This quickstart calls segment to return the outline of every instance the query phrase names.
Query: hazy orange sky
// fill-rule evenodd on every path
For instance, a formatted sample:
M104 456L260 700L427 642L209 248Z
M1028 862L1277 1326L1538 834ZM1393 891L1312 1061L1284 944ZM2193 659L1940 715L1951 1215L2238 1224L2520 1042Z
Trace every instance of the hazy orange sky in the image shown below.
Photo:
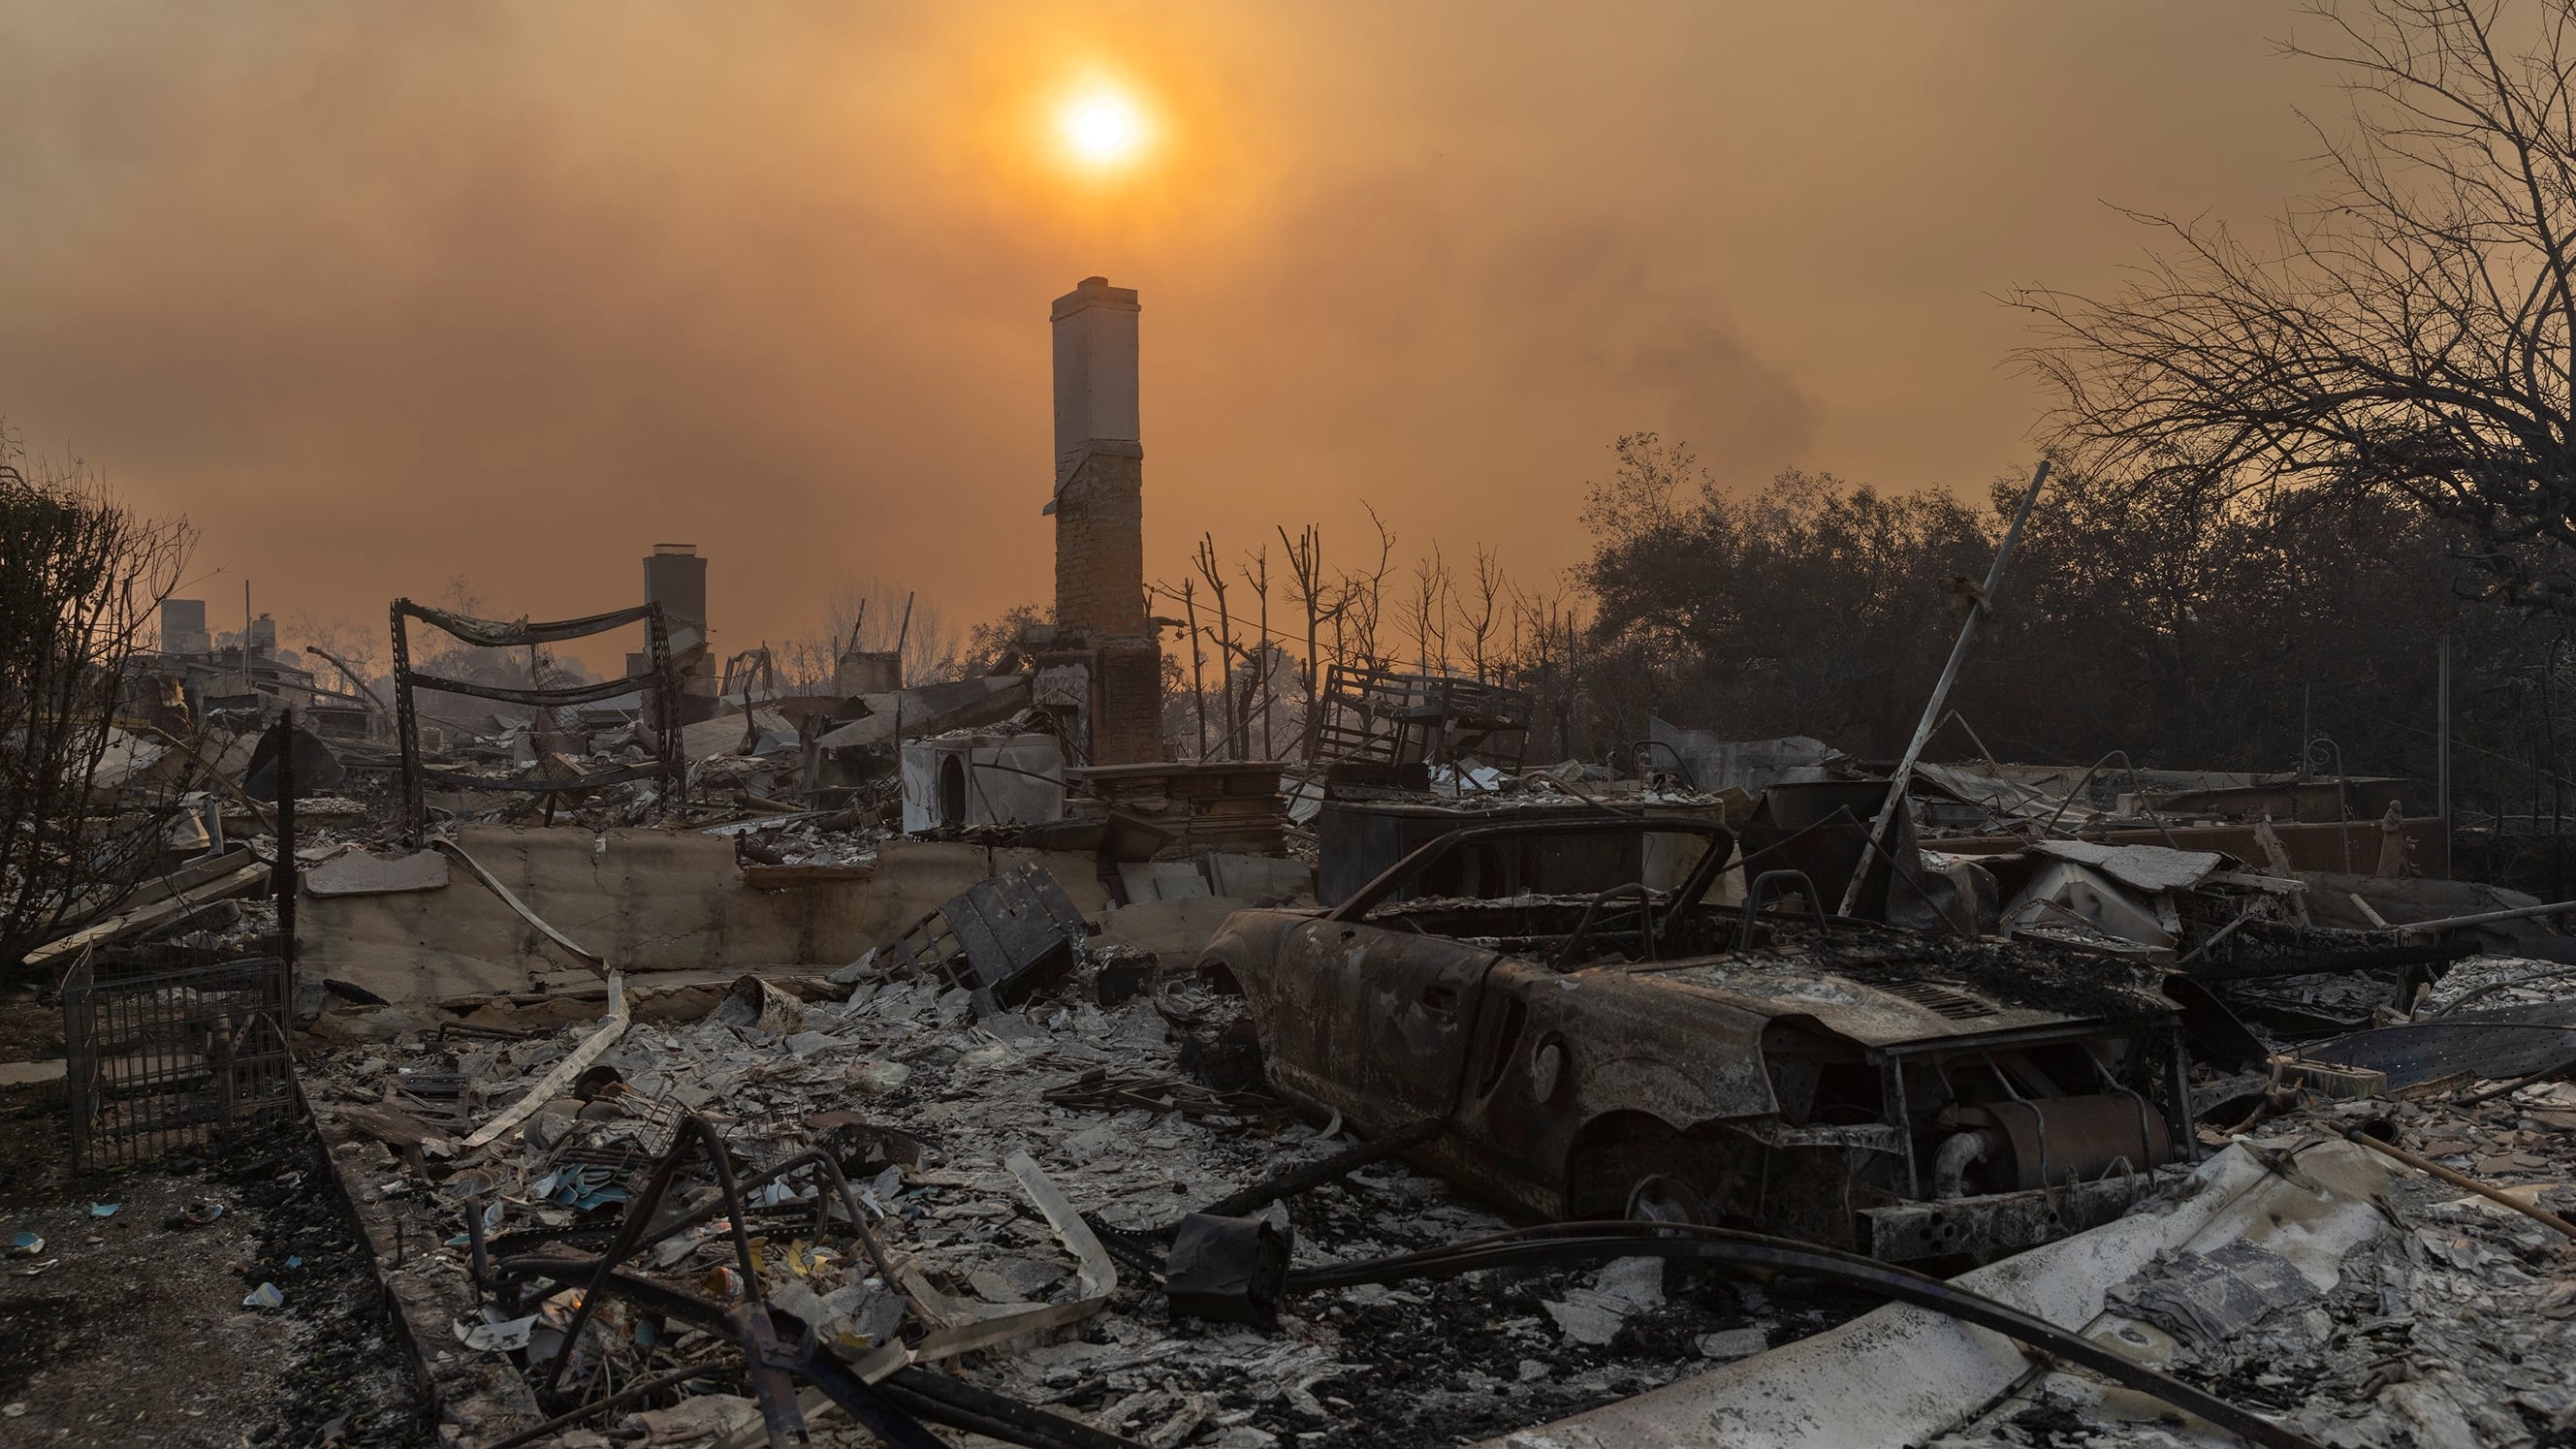
M2022 327L1991 295L2018 282L2105 287L2149 239L2104 203L2257 222L2316 180L2301 111L2336 111L2327 73L2273 52L2298 17L2280 3L1388 4L132 4L10 0L0 14L0 407L34 452L85 455L145 509L192 516L216 626L233 628L244 575L266 610L380 621L394 593L435 596L460 574L499 612L561 618L632 603L651 543L689 540L710 556L711 614L726 650L817 631L826 595L861 576L921 590L961 623L1051 595L1048 302L1087 274L1141 290L1149 569L1176 580L1202 528L1230 549L1311 520L1346 559L1374 502L1410 550L1492 543L1519 577L1544 579L1579 556L1582 489L1627 430L1683 437L1732 485L1802 466L1890 487L1969 486L2028 464L2038 391L2004 362ZM1050 124L1066 88L1099 79L1132 93L1154 134L1147 154L1112 174L1071 164Z

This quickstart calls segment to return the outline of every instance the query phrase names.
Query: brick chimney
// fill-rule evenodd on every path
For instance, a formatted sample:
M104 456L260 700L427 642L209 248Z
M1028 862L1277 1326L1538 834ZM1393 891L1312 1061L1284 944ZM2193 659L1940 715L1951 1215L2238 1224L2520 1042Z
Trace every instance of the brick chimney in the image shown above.
M1085 634L1092 660L1091 746L1094 764L1141 763L1160 758L1160 659L1144 593L1138 370L1138 293L1091 276L1052 305L1056 485L1048 510L1056 519L1056 624Z
M1056 459L1054 504L1057 538L1056 622L1108 638L1146 635L1141 518L1141 449L1138 416L1138 304L1135 290L1111 287L1105 278L1091 277L1053 304L1054 411Z

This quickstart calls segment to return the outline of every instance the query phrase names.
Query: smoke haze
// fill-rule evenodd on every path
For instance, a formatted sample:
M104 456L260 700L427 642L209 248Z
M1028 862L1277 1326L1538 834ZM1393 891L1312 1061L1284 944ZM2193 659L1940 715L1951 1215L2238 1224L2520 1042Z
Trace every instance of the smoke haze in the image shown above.
M720 649L818 632L832 592L862 576L921 590L962 623L1050 595L1048 301L1093 273L1141 290L1149 574L1175 579L1201 530L1236 548L1311 519L1347 562L1374 502L1410 548L1492 542L1522 579L1545 580L1577 557L1582 482L1606 472L1611 437L1644 428L1686 438L1730 487L1798 465L1895 487L1970 486L2028 461L2037 392L2002 363L2022 334L1991 294L2018 281L2103 287L2148 239L2101 203L2257 221L2312 179L2298 107L2331 114L2329 76L2271 54L2294 20L2287 5L1366 5L24 4L0 9L0 406L34 451L86 455L139 507L194 517L219 627L248 576L264 609L373 620L397 592L430 598L461 574L500 611L562 618L631 603L652 543L690 540L706 553ZM1093 79L1137 95L1153 144L1131 172L1086 177L1052 145L1050 108Z

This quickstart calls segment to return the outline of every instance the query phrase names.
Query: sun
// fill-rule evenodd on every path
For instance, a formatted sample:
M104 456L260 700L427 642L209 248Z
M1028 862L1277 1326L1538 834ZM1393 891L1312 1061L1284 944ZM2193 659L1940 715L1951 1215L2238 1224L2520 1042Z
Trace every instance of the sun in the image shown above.
M1061 113L1060 124L1064 139L1075 156L1091 164L1105 166L1125 161L1135 154L1144 140L1144 122L1135 104L1125 96L1112 90L1092 91L1072 100Z

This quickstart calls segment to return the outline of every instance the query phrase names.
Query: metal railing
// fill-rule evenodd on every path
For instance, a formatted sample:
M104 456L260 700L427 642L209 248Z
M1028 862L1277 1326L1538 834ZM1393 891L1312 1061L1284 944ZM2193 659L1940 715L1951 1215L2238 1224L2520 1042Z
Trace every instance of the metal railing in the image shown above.
M178 1148L217 1139L292 1109L293 1088L286 1026L291 972L283 956L261 957L177 968L150 959L103 964L86 952L62 981L71 1152L74 1169L82 1171L141 1163Z

